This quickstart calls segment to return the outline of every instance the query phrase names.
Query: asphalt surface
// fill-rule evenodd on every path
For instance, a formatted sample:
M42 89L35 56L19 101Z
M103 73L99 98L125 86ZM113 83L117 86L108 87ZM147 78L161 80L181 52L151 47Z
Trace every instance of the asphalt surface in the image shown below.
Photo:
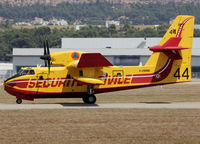
M164 102L146 102L142 103L105 103L89 105L90 104L76 103L67 103L49 104L46 103L42 104L4 104L0 104L0 110L21 110L40 109L86 109L84 108L91 109L98 109L103 108L108 109L106 108L121 109L127 109L131 108L136 109L200 109L200 102L180 102L176 103Z

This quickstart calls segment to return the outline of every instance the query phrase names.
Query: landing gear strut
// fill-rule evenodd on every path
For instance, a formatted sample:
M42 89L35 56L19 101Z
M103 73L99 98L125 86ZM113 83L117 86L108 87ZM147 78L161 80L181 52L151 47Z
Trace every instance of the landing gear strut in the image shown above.
M96 100L96 96L93 94L89 95L87 95L82 98L84 103L91 104L95 104Z
M16 101L17 104L21 104L22 103L22 99L19 99L19 97Z

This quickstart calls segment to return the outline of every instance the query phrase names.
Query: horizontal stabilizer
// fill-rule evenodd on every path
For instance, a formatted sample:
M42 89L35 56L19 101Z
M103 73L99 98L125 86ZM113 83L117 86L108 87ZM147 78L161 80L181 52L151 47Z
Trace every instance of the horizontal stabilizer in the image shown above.
M190 48L186 48L178 46L181 40L181 37L171 37L166 43L160 46L161 45L154 46L150 48L151 51L156 52L163 52L169 57L172 59L182 59L181 54L180 56L179 50L189 49Z
M154 52L158 52L169 51L178 50L189 49L187 48L180 47L178 46L181 40L181 38L179 37L173 37L169 39L164 45L160 46L159 45L151 47L150 50Z
M105 83L101 80L92 78L90 78L78 77L74 77L74 80L78 82L80 84L93 85L100 85Z
M99 53L86 53L82 54L82 55L77 66L78 68L93 67L102 67L109 66L113 66L104 56Z

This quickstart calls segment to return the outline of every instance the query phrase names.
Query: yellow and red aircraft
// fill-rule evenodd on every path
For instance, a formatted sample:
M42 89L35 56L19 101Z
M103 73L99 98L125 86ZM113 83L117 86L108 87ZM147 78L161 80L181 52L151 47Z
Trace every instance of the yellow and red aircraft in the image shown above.
M45 67L29 67L23 68L15 75L4 82L4 89L10 94L16 96L18 104L22 103L22 99L27 100L33 100L37 98L82 98L85 103L93 104L96 102L96 98L94 94L123 90L145 87L159 85L181 82L186 82L191 80L191 55L193 38L194 24L194 16L178 15L158 45L150 48L153 52L147 63L143 66L114 66L105 58L99 53L90 53L75 51L66 51L50 53L48 43L44 43L44 55L39 58L45 60ZM50 67L50 65L54 65L58 67Z

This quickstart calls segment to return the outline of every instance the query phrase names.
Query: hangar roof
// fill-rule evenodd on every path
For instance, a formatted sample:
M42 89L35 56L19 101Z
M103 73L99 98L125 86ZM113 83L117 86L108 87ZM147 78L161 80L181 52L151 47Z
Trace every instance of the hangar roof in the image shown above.
M99 48L114 48L146 48L151 47L156 45L160 42L162 38L160 37L156 37L154 38L62 38L62 44L61 48L65 48L69 49L73 48L77 48L81 49L84 48L90 49L90 48L94 49ZM200 46L197 44L200 43L200 38L195 37L194 39L193 37L193 48L199 48Z
M71 49L55 48L50 48L50 52L65 51L79 51L95 53L101 53L103 55L108 55L106 56L113 55L151 55L152 52L148 49L147 48L143 49L132 49L128 48L118 49L113 50L111 49L81 49L75 48ZM13 56L38 56L43 55L43 49L41 48L14 48L13 51Z
M62 38L62 47L60 48L51 48L50 50L51 52L62 51L67 51L71 50L75 51L94 52L100 53L104 55L151 55L152 52L147 48L150 47L154 46L158 44L162 38L145 38L147 39L141 38ZM41 48L14 48L13 51L13 56L36 56L43 55L43 49ZM194 38L193 41L193 46L192 55L195 56L200 56L200 38Z

